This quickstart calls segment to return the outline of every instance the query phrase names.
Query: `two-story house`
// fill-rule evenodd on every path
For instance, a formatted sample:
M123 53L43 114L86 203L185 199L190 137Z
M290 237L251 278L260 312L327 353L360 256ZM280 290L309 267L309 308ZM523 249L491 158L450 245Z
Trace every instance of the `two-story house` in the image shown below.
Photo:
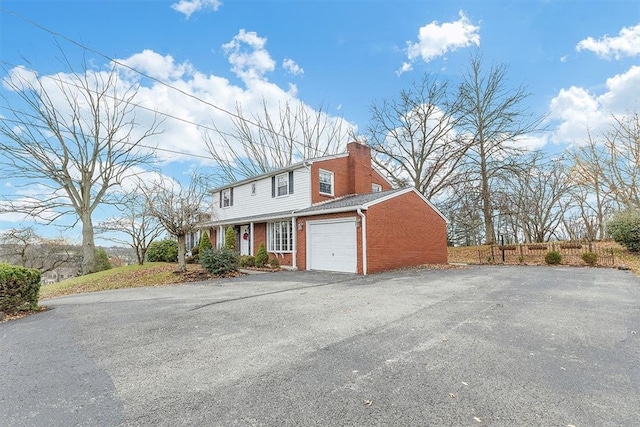
M213 190L213 203L210 221L202 226L210 232L211 241L219 247L223 246L226 229L232 226L237 236L237 247L241 255L256 255L260 243L264 244L271 257L277 257L283 267L305 270L326 270L364 274L402 267L447 262L446 233L447 220L432 204L413 188L394 189L391 183L372 166L370 147L353 141L344 153L307 160L276 171L240 181Z

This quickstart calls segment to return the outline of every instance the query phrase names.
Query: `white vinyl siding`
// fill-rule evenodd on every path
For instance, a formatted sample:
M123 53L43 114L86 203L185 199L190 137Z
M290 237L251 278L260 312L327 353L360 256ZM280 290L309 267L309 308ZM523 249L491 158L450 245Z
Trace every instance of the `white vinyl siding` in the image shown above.
M267 251L272 252L293 252L293 237L292 222L289 220L273 222L267 224Z
M221 208L222 203L217 199L221 195L219 191L214 194L215 199L210 217L215 221L222 221L256 215L263 215L278 212L289 212L311 206L310 170L306 168L301 168L293 171L295 192L289 194L285 197L272 197L272 180L273 176L266 177L261 179L233 187L233 203L231 207ZM252 196L252 184L255 184L256 192Z

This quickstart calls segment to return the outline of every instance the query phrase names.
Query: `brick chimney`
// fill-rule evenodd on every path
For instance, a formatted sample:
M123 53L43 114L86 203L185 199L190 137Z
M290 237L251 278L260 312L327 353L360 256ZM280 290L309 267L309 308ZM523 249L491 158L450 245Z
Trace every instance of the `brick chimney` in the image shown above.
M372 178L371 151L370 147L364 144L357 142L351 142L347 144L348 162L349 190L351 194L367 194L372 192Z

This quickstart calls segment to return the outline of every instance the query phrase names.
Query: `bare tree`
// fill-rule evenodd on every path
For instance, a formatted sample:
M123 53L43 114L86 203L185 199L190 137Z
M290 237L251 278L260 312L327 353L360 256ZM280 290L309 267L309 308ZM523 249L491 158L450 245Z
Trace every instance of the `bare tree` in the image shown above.
M27 268L37 269L44 273L55 270L60 267L74 267L78 266L79 256L77 248L62 239L46 239L39 236L32 227L17 229L9 229L0 235L0 259Z
M134 192L123 196L118 206L123 215L108 219L99 223L96 227L96 232L104 234L103 238L119 245L126 245L131 247L135 251L138 264L143 266L147 249L151 243L163 233L164 229L162 225L150 212L145 196L139 193ZM127 238L119 236L126 236Z
M527 242L544 242L550 240L562 226L564 218L569 211L573 200L571 193L572 185L567 176L567 169L561 159L545 159L541 153L537 152L530 155L527 170L519 174L507 183L507 205L500 205L501 216L514 217Z
M461 175L459 167L469 147L468 143L458 136L455 130L460 104L454 100L449 99L448 82L431 79L426 73L420 81L415 83L408 89L403 89L397 99L375 103L370 106L371 119L367 131L367 139L375 154L374 159L375 164L400 186L408 183L430 199L460 180Z
M604 158L605 166L601 178L608 191L619 205L625 208L640 209L640 117L637 110L627 115L620 117L612 115L614 122L608 131L604 132L603 137L604 149L606 154Z
M162 178L150 183L143 183L142 188L145 195L149 214L157 219L168 233L176 238L178 243L178 257L179 271L186 271L186 235L195 231L203 212L203 203L209 187L206 179L194 173L187 187L175 181Z
M342 118L329 116L321 107L314 111L301 102L294 107L288 101L278 109L277 116L272 113L266 101L263 100L261 113L246 113L239 103L236 107L236 117L232 117L232 129L229 133L217 128L217 132L205 134L204 139L208 149L225 182L229 182L268 172L272 170L287 166L297 161L336 153L343 149L353 131Z
M138 125L134 111L137 88L123 85L115 65L106 71L90 71L85 63L81 72L75 72L68 64L70 73L46 77L21 67L5 70L9 74L2 82L19 98L19 102L11 102L5 98L5 116L0 119L0 134L6 137L0 141L0 163L5 177L22 178L51 189L51 196L42 198L31 204L21 205L12 200L11 210L36 217L55 212L48 220L53 221L67 214L73 214L82 225L83 274L93 272L95 267L95 247L92 215L98 205L108 202L109 190L118 185L139 165L149 162L153 156L140 147L141 142L158 133L159 122L155 120L143 129Z
M519 139L537 130L540 126L544 117L531 114L524 104L530 94L521 86L513 88L508 87L507 68L503 65L494 65L486 72L483 66L481 54L477 53L471 59L469 67L462 76L462 81L459 87L459 94L463 107L458 125L459 130L470 139L470 148L467 152L466 173L468 179L476 181L481 189L481 204L485 229L485 237L487 244L495 241L493 186L503 178L510 179L510 174L516 174L520 171L519 157L523 151L517 144Z

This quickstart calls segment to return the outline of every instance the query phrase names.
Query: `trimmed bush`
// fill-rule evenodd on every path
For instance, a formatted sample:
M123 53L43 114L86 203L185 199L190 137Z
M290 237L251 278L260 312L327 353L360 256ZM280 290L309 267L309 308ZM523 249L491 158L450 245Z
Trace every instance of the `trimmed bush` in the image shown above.
M209 249L212 249L212 245L208 233L204 232L203 232L197 247L192 248L192 255L194 250L197 248L198 252L202 252ZM194 255L194 256L197 255L197 251Z
M204 251L200 254L200 264L210 273L216 275L222 275L239 270L238 269L238 256L233 250L226 248L219 249L211 249Z
M272 258L269 263L271 267L272 268L277 269L275 268L280 268L280 263L278 259L276 258Z
M13 266L6 264L0 264L0 312L11 313L27 310L36 310L38 307L38 300L40 287L41 273L37 270Z
M615 241L626 247L630 252L640 252L640 211L631 209L619 212L615 214L612 220L607 223L607 231L614 241Z
M239 260L239 266L242 267L255 267L256 262L254 256L246 255L245 256L241 256Z
M549 251L545 256L545 262L549 265L556 265L560 264L562 260L562 256L559 252L555 251Z
M596 265L596 264L598 260L598 256L596 253L592 252L586 252L582 254L582 260L588 265L592 266Z
M149 246L146 255L148 262L177 262L178 250L178 246L176 241L171 239L164 239L164 240L152 242Z
M268 263L269 257L265 247L264 243L260 243L258 251L256 255L255 263L256 267L263 267Z
M234 227L229 227L226 229L225 236L225 247L230 250L235 251L236 249L236 234L233 228Z

